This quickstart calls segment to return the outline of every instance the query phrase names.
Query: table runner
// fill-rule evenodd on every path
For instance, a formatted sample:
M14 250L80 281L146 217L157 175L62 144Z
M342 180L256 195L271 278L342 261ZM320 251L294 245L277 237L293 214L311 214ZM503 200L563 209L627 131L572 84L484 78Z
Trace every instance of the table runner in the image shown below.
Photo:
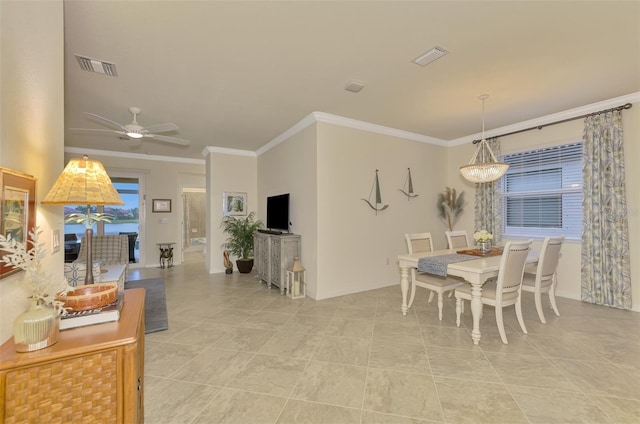
M447 276L447 264L479 259L477 256L462 254L447 254L445 255L419 258L417 269L420 272L425 272L445 277Z

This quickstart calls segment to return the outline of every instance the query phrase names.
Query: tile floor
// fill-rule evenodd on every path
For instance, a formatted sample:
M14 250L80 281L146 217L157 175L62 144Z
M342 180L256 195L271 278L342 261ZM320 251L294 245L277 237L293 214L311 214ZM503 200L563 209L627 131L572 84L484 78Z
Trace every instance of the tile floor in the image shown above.
M455 326L454 298L446 298L443 321L438 321L436 303L427 303L427 290L420 289L414 306L404 318L400 311L401 298L399 285L321 301L283 298L276 289L269 290L252 275L206 274L198 252L175 268L132 270L132 279L163 275L165 279L170 330L146 336L145 379L145 422L149 424L170 423L319 423L326 424L359 423L640 423L640 314L591 305L568 299L558 298L561 317L555 317L550 309L546 313L548 325L539 323L531 295L525 294L524 315L529 335L521 333L512 307L506 311L508 346L501 343L495 324L493 309L485 306L480 346L474 346L470 337L471 318L468 306L460 329Z

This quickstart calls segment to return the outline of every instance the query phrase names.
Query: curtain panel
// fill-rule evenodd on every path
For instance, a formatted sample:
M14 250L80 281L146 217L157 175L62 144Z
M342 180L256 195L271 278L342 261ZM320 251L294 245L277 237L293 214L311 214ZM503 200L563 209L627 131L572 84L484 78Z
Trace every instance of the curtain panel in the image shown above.
M501 209L502 197L499 193L499 180L487 183L475 183L475 190L474 231L486 230L494 236L494 244L500 242L502 230ZM501 157L500 143L498 138L494 137L487 140L489 146L497 158Z
M628 231L628 219L626 201L622 115L622 111L612 111L587 117L585 121L583 140L583 233L581 256L581 299L586 302L625 309L632 309Z

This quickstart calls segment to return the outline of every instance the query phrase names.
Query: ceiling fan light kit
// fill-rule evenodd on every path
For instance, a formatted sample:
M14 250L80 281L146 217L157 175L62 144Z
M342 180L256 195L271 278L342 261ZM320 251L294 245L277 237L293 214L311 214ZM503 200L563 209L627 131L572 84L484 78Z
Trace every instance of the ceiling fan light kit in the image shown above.
M485 113L484 102L490 95L484 94L478 97L482 102L482 112L483 116L482 127L482 138L478 147L475 153L468 164L460 167L460 171L463 177L469 181L475 183L485 183L497 180L503 176L509 168L509 164L500 162L496 158L485 138L485 123L484 119ZM480 162L476 161L480 158Z
M78 131L101 132L111 132L118 134L119 138L128 140L130 138L134 139L149 138L160 141L181 145L189 145L191 141L159 134L160 133L180 130L175 123L168 123L158 124L146 127L140 125L137 121L137 115L141 113L141 109L137 107L129 107L129 111L133 116L133 120L130 124L123 125L98 115L91 113L85 112L86 115L93 118L102 124L112 128L111 130L72 128L70 130Z

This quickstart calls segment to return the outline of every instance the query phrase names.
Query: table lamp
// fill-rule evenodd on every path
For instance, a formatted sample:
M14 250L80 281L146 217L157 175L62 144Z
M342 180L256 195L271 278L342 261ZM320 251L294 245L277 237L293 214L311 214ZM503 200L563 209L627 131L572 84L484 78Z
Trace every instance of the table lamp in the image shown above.
M47 195L41 203L47 205L87 205L87 212L83 220L85 224L85 238L87 254L86 265L85 284L94 284L92 252L93 223L104 219L104 215L98 214L91 214L91 206L118 205L124 204L103 166L99 161L89 159L85 154L82 159L76 158L70 160Z

